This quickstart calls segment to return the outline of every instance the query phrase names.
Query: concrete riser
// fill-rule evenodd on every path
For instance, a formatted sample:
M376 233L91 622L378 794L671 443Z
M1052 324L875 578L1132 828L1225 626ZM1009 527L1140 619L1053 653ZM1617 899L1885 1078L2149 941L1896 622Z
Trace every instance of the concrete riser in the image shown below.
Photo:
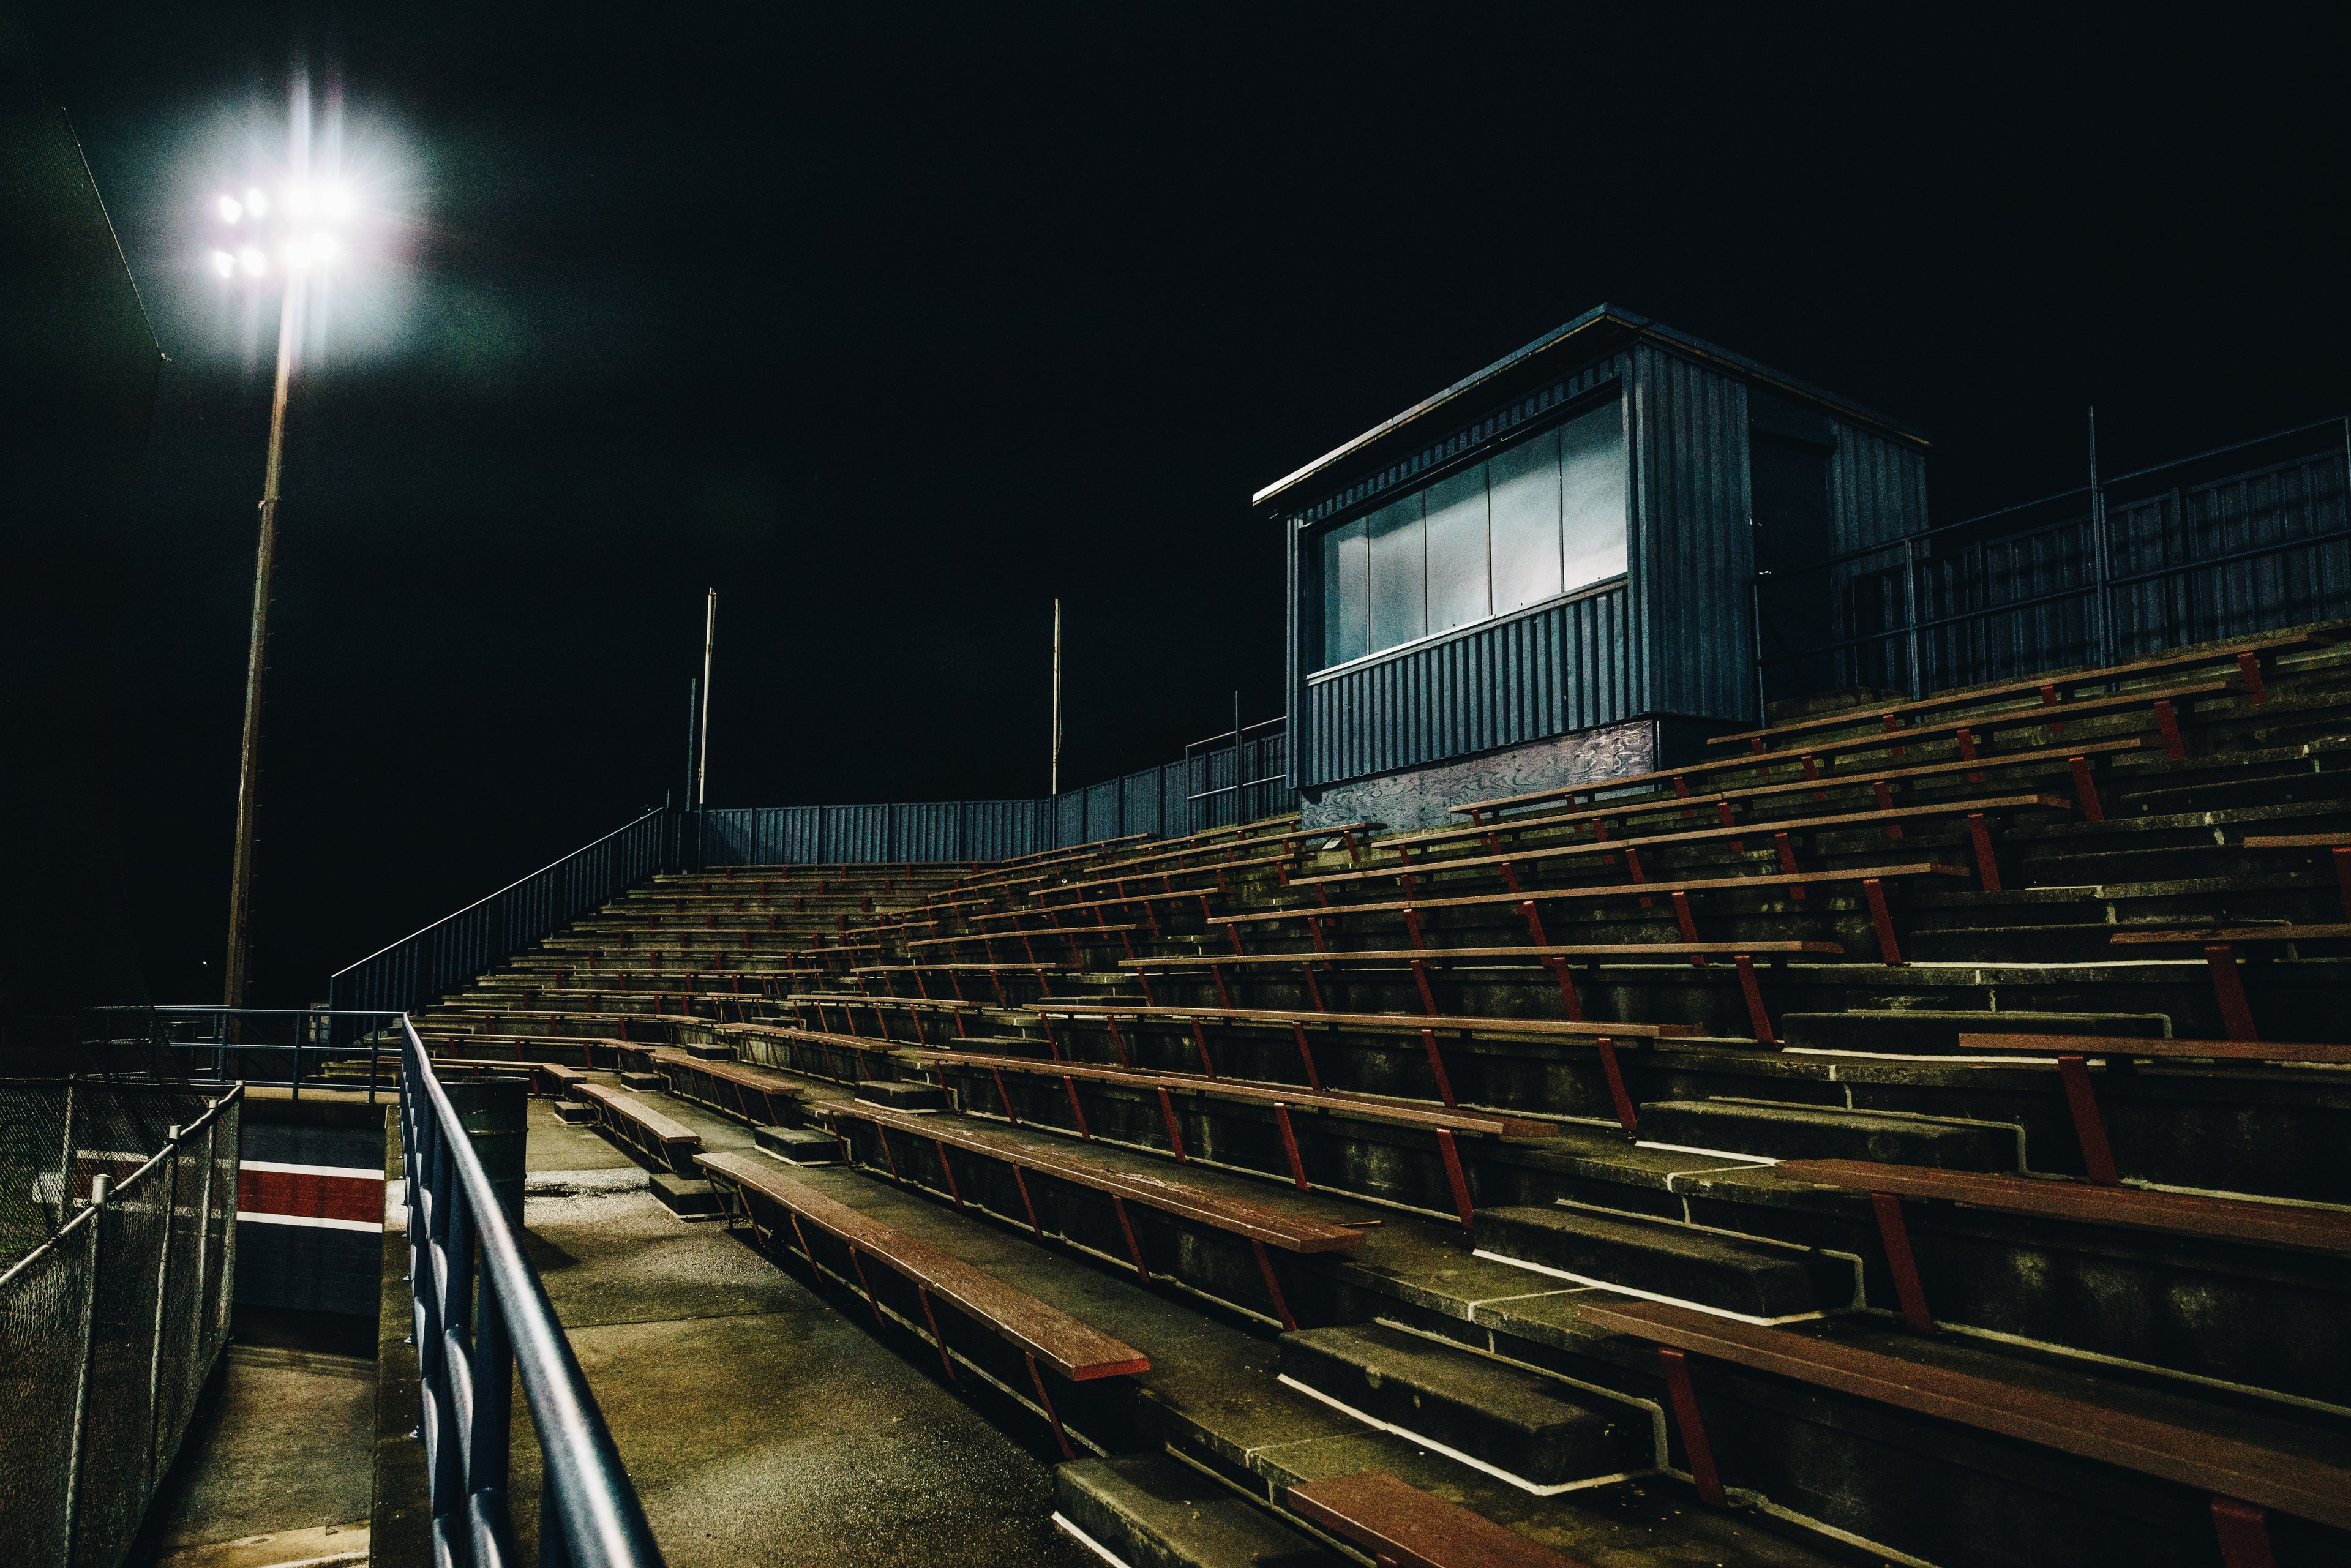
M1475 1242L1479 1250L1598 1281L1750 1317L1769 1320L1847 1308L1855 1299L1855 1272L1850 1260L1725 1237L1680 1226L1554 1207L1484 1209L1478 1216Z
M1281 1337L1280 1375L1364 1414L1541 1486L1648 1471L1655 1462L1652 1424L1624 1406L1603 1400L1583 1403L1562 1384L1391 1329L1374 1325L1300 1331Z
M995 1160L952 1151L954 1187L969 1211L983 1211L992 1220L1027 1235L1029 1202L1046 1242L1065 1242L1091 1254L1092 1264L1133 1274L1127 1239L1108 1196L1034 1173L1024 1173L1028 1201L1011 1170ZM1125 1212L1154 1281L1178 1285L1266 1322L1275 1318L1274 1304L1247 1239L1220 1230L1189 1224L1150 1207L1130 1202ZM844 1121L841 1126L857 1166L918 1189L935 1201L951 1202L950 1185L931 1141L882 1131L871 1124ZM1300 1264L1284 1252L1270 1251L1287 1299Z

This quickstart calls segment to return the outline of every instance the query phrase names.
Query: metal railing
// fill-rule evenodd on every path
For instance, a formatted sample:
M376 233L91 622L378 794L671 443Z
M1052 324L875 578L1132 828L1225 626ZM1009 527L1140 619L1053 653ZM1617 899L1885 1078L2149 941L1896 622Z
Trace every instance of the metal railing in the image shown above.
M1186 798L1188 831L1234 825L1279 814L1289 807L1286 716L1242 726L1236 703L1236 727L1186 745L1185 764L1188 790Z
M0 1356L11 1403L0 1433L0 1561L23 1568L116 1568L129 1552L161 1479L169 1471L206 1379L227 1340L234 1273L240 1088L233 1086L184 1125L172 1125L152 1156L119 1147L140 1118L107 1103L136 1095L169 1114L195 1099L107 1084L11 1085L10 1131L21 1133L45 1114L26 1098L46 1090L64 1102L57 1168L23 1172L38 1204L69 1215L46 1240L0 1271Z
M406 1011L419 1008L576 918L606 904L676 861L678 835L666 808L653 808L630 823L335 973L329 980L329 1005L336 1012Z
M657 1568L663 1561L631 1482L561 1327L450 1101L407 1017L396 1025L402 1064L400 1111L407 1197L412 1286L436 1563L505 1568L517 1560L508 1500L510 1389L517 1373L543 1458L538 1519L538 1563L544 1568Z
M2351 615L2351 420L2338 418L2110 478L2031 503L1851 549L1754 580L1755 678L1759 700L1865 686L1920 698L1933 692L2079 665L2101 666L2176 647Z
M85 1046L141 1049L155 1075L209 1087L235 1082L288 1088L290 1098L298 1101L305 1087L357 1088L350 1078L324 1083L321 1069L333 1062L366 1060L367 1103L374 1104L379 1091L394 1087L393 1066L382 1058L397 1045L385 1035L399 1012L374 1010L229 1009L219 1005L165 1005L89 1009L84 1018L98 1021L80 1031Z

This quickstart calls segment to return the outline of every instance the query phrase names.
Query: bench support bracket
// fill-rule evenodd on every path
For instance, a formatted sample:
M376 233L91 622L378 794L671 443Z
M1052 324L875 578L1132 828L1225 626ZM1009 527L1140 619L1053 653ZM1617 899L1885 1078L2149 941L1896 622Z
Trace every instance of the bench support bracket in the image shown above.
M2093 1184L2113 1186L2120 1181L2084 1055L2069 1053L2058 1057L2059 1072L2077 1135L2087 1179Z
M1693 1479L1701 1500L1712 1508L1725 1507L1726 1498L1691 1381L1685 1353L1674 1347L1660 1346L1657 1353L1668 1398L1690 1466Z
M2211 1511L2224 1568L2275 1568L2268 1533L2266 1511L2230 1497L2216 1494L2211 1500Z
M1898 1195L1874 1193L1872 1203L1904 1322L1914 1333L1933 1333L1936 1327L1928 1312L1922 1281L1918 1274Z

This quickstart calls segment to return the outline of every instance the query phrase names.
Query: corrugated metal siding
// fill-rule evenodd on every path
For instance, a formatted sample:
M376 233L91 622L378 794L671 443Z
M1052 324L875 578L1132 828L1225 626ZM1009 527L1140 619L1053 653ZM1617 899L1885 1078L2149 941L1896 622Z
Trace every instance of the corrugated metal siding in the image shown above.
M1632 395L1634 497L1629 570L1635 698L1639 710L1744 720L1756 716L1751 674L1753 550L1747 461L1747 400L1744 383L1646 344L1635 350Z
M2334 450L2199 484L2185 485L2127 502L2109 498L2107 517L2116 576L2126 577L2342 529L2346 528L2345 454ZM2335 539L2207 568L2141 584L2126 584L2114 591L2117 657L2351 615L2351 541Z
M1306 717L1309 747L1300 763L1301 783L1317 785L1371 775L1623 720L1632 716L1625 586L1620 583L1510 618L1469 628L1452 637L1308 683Z
M1834 554L1924 530L1928 526L1925 454L1914 444L1896 440L1876 432L1832 420L1828 423L1837 443L1826 464Z
M703 861L707 865L938 862L998 860L1141 833L1165 839L1236 820L1230 793L1204 801L1196 814L1187 798L1210 775L1225 785L1233 780L1233 751L1228 747L1065 791L1057 797L1007 800L718 809L705 812ZM1239 807L1246 821L1295 810L1295 793L1280 777L1287 751L1283 736L1278 732L1248 742L1248 779L1276 775L1274 783L1250 788Z

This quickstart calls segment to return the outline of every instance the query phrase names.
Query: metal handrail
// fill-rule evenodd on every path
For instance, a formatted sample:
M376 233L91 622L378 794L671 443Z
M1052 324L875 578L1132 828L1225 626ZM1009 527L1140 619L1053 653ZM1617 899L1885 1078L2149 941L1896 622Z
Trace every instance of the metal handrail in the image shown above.
M506 1568L516 1560L508 1504L509 1389L517 1372L543 1456L538 1525L539 1564L569 1568L660 1568L664 1561L605 1423L554 1311L406 1014L399 1021L402 1066L400 1103L413 1306L436 1563Z
M228 1030L231 1019L261 1017L295 1017L306 1019L369 1019L382 1023L405 1015L387 1009L238 1009L205 1004L162 1004L150 1007L91 1009L95 1011L134 1011L160 1021L176 1017L215 1018L218 1030L213 1038L194 1040L163 1040L160 1044L176 1051L214 1053L213 1079L190 1082L227 1082L227 1053L292 1054L290 1079L266 1080L242 1073L234 1082L287 1085L298 1102L303 1083L304 1052L308 1051L314 1060L350 1060L364 1054L368 1061L367 1103L375 1104L379 1087L382 1045L380 1030L366 1034L364 1046L303 1041L303 1034L310 1031L308 1024L297 1031L292 1044L284 1044L229 1040Z
M329 979L330 1005L340 1010L405 1009L423 1005L448 986L480 973L588 910L609 901L653 874L676 867L676 844L665 807L650 809L628 823L337 971Z
M445 915L333 973L330 981L357 969L375 958L380 957L483 905L642 825L646 820L663 815L667 807L653 807L632 821L572 851L463 907Z

